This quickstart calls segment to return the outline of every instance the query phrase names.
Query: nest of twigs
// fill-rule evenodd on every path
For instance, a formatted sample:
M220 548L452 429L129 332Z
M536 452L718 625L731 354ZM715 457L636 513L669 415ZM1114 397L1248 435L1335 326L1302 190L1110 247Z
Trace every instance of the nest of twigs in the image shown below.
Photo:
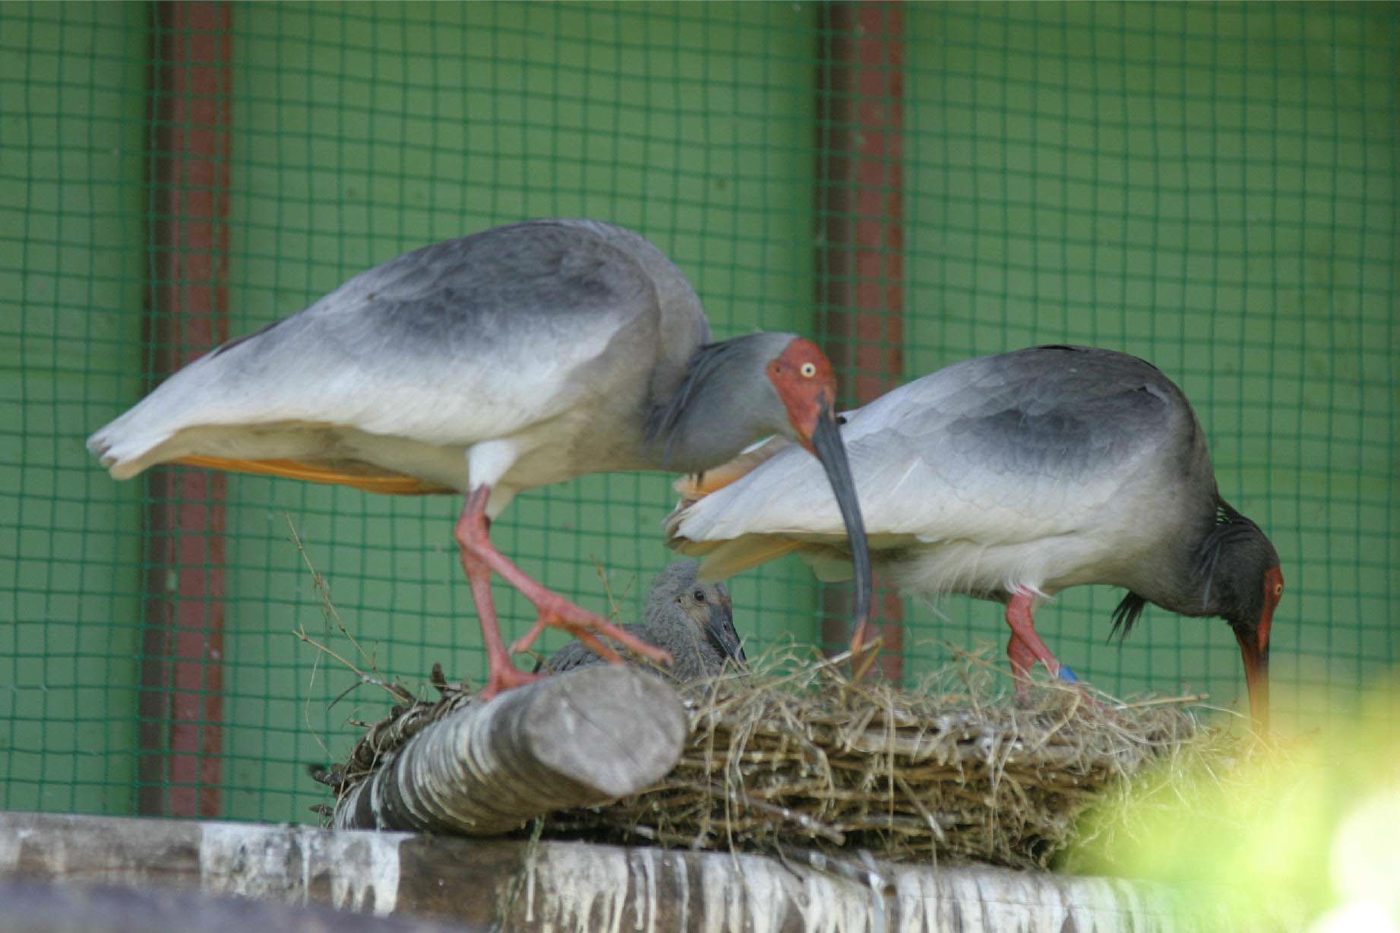
M952 857L1019 867L1044 867L1052 857L1084 833L1078 820L1087 808L1125 790L1128 779L1209 743L1213 730L1205 730L1181 700L1149 700L1126 704L1081 687L1051 683L1035 684L1020 698L1011 695L1009 679L980 657L967 658L930 677L917 689L899 689L881 681L851 684L846 666L832 661L811 661L786 651L761 658L748 670L687 687L683 693L690 716L690 738L679 763L662 782L642 793L599 808L561 812L545 819L543 834L699 848L775 851L784 845L866 849L881 858L911 860ZM372 770L376 762L426 725L468 701L471 693L434 673L440 701L405 704L361 738L345 766L334 770L327 782L341 791Z
M680 762L659 786L603 808L557 815L554 825L688 847L775 850L783 843L860 848L887 859L961 858L1019 867L1041 866L1076 837L1078 817L1092 804L1153 764L1177 753L1202 732L1194 717L1173 704L1125 706L1084 689L1055 683L1032 686L1018 701L1005 695L1006 679L975 658L941 671L914 691L881 682L850 684L843 667L827 662L803 663L790 657L770 658L757 672L720 678L688 691L692 735Z

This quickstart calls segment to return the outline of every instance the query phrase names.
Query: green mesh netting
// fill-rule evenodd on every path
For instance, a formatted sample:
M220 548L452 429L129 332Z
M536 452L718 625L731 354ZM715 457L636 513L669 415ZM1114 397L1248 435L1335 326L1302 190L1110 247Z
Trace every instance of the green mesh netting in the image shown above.
M891 209L874 219L902 241L899 300L864 300L866 317L900 316L903 379L962 358L1040 342L1092 342L1146 356L1184 386L1208 429L1223 494L1267 529L1282 554L1289 588L1273 629L1276 717L1291 728L1325 725L1396 664L1397 402L1400 15L1394 5L979 5L908 5L867 38L901 54L880 66L898 70L898 121ZM302 767L343 753L357 718L377 718L385 699L353 678L293 635L297 629L416 687L436 660L463 677L485 672L474 613L450 537L454 498L400 499L240 475L227 479L222 650L193 666L192 682L154 682L148 640L151 486L111 481L82 448L85 436L137 399L152 380L152 245L162 176L152 169L155 13L144 4L0 4L0 326L4 400L0 418L0 807L132 814L162 779L206 791L223 817L305 821L323 796ZM817 332L829 153L820 80L837 50L833 11L809 4L584 4L235 5L231 12L227 253L230 334L244 333L302 307L356 272L425 243L532 216L590 216L647 234L691 276L721 337L759 328ZM640 588L669 558L658 529L674 498L663 475L597 476L521 496L496 526L497 542L546 583L596 608L611 594L625 618L636 617ZM1152 610L1124 647L1105 641L1117 591L1072 589L1039 613L1046 639L1081 675L1110 691L1205 691L1226 706L1244 693L1238 653L1225 625ZM806 567L788 558L732 580L737 625L757 647L781 638L818 642L824 602ZM1005 640L998 607L959 598L904 606L904 675L911 679L948 658L948 648ZM209 768L156 780L141 764L142 737L163 728L140 700L221 691L218 722L195 722ZM326 624L311 574L290 538L289 519L370 660ZM497 589L508 639L530 623L529 605Z

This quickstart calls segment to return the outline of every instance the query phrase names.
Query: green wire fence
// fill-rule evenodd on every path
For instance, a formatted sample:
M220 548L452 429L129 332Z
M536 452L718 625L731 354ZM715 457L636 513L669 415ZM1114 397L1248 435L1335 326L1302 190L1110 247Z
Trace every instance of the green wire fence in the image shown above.
M1282 555L1288 588L1274 626L1274 705L1285 728L1316 728L1354 713L1364 688L1392 680L1397 653L1397 320L1400 316L1400 8L1392 4L262 4L0 4L0 478L0 807L123 814L142 812L303 821L325 797L304 766L343 755L358 719L382 716L388 698L309 643L321 642L361 668L420 688L432 664L479 681L485 668L472 604L450 535L456 500L397 498L241 475L213 482L191 469L118 485L85 452L84 438L141 396L168 364L299 309L355 273L413 247L528 217L587 215L648 235L688 273L721 337L759 328L808 332L831 347L852 402L967 356L1047 342L1090 342L1145 356L1183 385L1206 425L1223 494L1267 529ZM620 473L522 495L494 529L500 546L551 587L632 620L649 577L669 561L659 526L674 500L667 477ZM1083 676L1109 691L1206 692L1223 707L1244 695L1238 652L1225 625L1152 610L1123 646L1106 641L1116 591L1081 587L1041 610L1045 639ZM837 641L840 603L791 558L732 580L737 625L753 646ZM886 601L899 675L912 684L958 649L1005 642L996 605L952 597L934 606ZM507 638L529 626L530 606L498 589ZM328 618L308 560L320 573L352 643ZM202 217L205 239L180 237L186 208ZM192 267L217 283L201 312ZM1393 701L1366 714L1400 720Z

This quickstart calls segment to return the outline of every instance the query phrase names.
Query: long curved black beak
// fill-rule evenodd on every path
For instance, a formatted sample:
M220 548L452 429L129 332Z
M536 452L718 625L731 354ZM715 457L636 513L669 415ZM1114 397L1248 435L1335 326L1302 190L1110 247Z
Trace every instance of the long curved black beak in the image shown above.
M846 529L854 567L856 586L852 645L855 650L863 644L869 619L872 596L872 571L867 539L855 487L834 410L828 406L819 417L811 438L812 450L824 468L838 503Z
M732 605L727 599L722 603L711 603L709 608L708 633L711 641L724 656L734 659L742 666L746 666L746 657L733 622Z

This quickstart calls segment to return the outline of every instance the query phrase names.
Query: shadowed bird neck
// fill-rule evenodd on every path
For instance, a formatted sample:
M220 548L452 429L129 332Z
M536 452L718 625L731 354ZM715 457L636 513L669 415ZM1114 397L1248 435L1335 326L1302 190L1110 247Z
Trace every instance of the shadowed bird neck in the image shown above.
M647 420L646 443L653 465L670 472L697 473L731 459L753 442L771 434L792 435L788 414L772 382L767 377L766 365L796 338L793 334L763 332L705 345L694 352L679 386L669 398L656 402Z
M1113 631L1124 637L1133 627L1149 602L1185 616L1224 618L1233 625L1251 624L1260 618L1265 596L1263 585L1266 571L1281 564L1275 548L1257 524L1233 508L1217 495L1214 521L1196 543L1189 545L1191 557L1182 561L1162 561L1161 587L1142 594L1129 591L1113 613ZM1173 567L1178 568L1174 576L1167 575Z

